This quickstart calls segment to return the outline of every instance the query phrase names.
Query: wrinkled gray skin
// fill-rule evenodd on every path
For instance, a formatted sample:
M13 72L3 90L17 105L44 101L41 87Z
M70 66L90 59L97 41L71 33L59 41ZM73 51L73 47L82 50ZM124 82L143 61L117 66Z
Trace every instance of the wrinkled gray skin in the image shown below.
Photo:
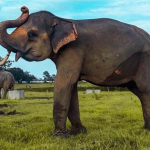
M41 61L47 58L52 60L56 64L57 72L54 91L54 98L53 115L55 127L53 134L65 137L70 136L66 128L66 120L68 116L72 126L70 133L74 135L80 133L86 133L86 129L82 124L80 118L77 88L77 84L78 80L85 80L97 85L104 86L117 86L128 87L134 94L138 96L141 102L146 129L150 130L150 36L143 30L137 27L114 20L110 19L76 20L69 20L58 17L48 12L42 11L29 15L29 11L25 6L22 9L23 14L18 19L11 21L5 21L0 23L0 42L3 47L10 51L16 53L16 61L21 57L28 61ZM17 27L13 33L9 35L6 33L6 28Z
M14 86L15 82L14 77L10 72L1 70L0 73L0 99L1 97L1 88L3 88L4 92L3 99L6 99L6 95L9 89L10 90L14 90Z

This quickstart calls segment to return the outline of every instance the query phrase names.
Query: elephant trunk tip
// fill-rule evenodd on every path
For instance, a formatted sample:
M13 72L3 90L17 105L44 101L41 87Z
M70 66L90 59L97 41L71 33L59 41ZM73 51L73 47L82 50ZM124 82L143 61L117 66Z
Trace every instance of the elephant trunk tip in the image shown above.
M24 13L30 12L29 11L29 10L26 6L22 6L24 7L21 7L21 11Z
M22 13L20 17L14 20L8 20L1 22L0 23L0 45L1 45L5 48L9 50L11 50L16 51L14 47L14 42L13 44L14 39L7 33L7 28L14 28L18 27L27 21L27 20L29 16L29 9L25 6L21 7L21 9Z

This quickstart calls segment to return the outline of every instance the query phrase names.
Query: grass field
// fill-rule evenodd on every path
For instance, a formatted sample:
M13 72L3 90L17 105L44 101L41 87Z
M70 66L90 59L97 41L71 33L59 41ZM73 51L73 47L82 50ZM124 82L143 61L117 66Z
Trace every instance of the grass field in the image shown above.
M79 92L81 120L88 130L88 134L82 134L72 137L68 139L64 139L57 137L52 137L51 134L54 127L52 115L53 95L53 85L47 84L32 84L30 88L26 88L24 84L20 85L16 85L16 89L25 89L25 98L20 100L12 100L8 99L0 101L0 104L6 104L9 106L7 107L0 108L0 110L5 112L6 115L0 115L0 150L150 150L150 132L143 129L143 123L144 125L140 102L139 102L138 98L128 91L124 91L118 92L119 91L107 92L105 91L98 94L86 94L83 89L87 87L94 88L98 88L88 84L84 84L82 88ZM16 115L7 115L7 113L16 109ZM70 124L67 120L67 126L70 130Z

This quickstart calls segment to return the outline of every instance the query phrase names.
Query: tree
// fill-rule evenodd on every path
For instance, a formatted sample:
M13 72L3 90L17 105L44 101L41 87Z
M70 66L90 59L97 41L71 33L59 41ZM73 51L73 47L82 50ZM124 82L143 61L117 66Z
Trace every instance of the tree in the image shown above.
M52 74L51 79L52 82L54 82L56 77L56 75L54 74Z
M15 68L11 68L7 70L12 73L15 79L15 81L19 82L17 83L22 83L23 77L24 77L24 73L22 69L14 67Z
M48 71L44 71L43 73L44 81L47 82L45 81L50 81L54 82L56 77L56 75L54 74L50 75Z
M46 81L50 81L51 76L50 75L48 71L44 71L43 74L44 79L45 83Z
M0 70L6 70L12 73L15 79L18 83L22 83L22 81L24 81L29 82L34 80L35 79L37 78L33 75L32 75L28 72L26 71L25 73L22 69L18 68L14 67L15 68L10 68L10 67L14 61L10 60L7 60L3 66L0 66ZM0 57L0 61L4 58Z
M11 68L7 70L13 74L15 79L18 83L22 83L22 81L25 81L29 83L29 82L34 80L35 79L37 78L35 76L30 74L30 73L26 71L25 73L22 69L18 68L14 67L16 68Z
M9 69L12 64L14 61L10 60L7 60L3 66L0 66L0 70L5 70ZM0 55L0 61L3 60L3 59Z
M25 81L29 83L31 82L29 81L32 81L37 78L35 76L30 74L30 73L26 71L27 72L24 72L23 82L24 81Z

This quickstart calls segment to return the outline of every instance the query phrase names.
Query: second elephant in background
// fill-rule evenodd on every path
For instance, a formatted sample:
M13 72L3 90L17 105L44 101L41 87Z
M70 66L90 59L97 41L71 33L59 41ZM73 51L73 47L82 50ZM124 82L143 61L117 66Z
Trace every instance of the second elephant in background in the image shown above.
M1 97L1 88L3 88L4 92L3 98L5 99L6 97L6 93L7 95L8 90L14 90L14 87L15 81L14 77L10 72L1 70L0 73L0 99Z

